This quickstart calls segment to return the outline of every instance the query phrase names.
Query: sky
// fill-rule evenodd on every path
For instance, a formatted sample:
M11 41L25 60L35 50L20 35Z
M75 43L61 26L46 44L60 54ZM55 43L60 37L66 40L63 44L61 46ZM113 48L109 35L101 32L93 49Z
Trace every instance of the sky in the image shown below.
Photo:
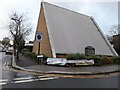
M118 2L119 0L86 0L43 0L45 1L62 7L78 12L86 15L91 16L95 19L97 23L105 35L109 34L109 32L112 26L118 24ZM27 41L31 41L34 40L36 28L38 20L38 18L40 10L40 6L41 0L0 0L0 40L1 40L5 37L9 37L11 40L11 36L8 28L9 22L9 15L14 12L23 13L27 13L27 17L29 22L31 23L32 27L32 31L31 35L27 38Z

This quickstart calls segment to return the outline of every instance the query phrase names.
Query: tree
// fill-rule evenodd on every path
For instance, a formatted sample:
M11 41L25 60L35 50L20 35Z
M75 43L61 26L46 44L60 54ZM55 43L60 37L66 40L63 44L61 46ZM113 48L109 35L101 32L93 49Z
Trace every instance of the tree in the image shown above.
M109 30L110 36L118 35L118 34L120 31L120 25L113 25L111 28L110 32Z
M2 43L3 45L8 46L6 45L10 46L10 39L8 37L4 37L6 38L3 38Z
M31 31L32 30L31 25L28 21L27 23L26 16L24 13L20 14L19 15L16 11L15 13L13 13L10 15L10 19L9 30L13 38L14 53L16 55L16 59L19 60L19 55L21 42L24 41L25 41L26 37L29 36L29 35Z
M21 53L22 49L24 49L25 43L25 41L23 37L20 41L20 45L19 50Z
M110 42L113 46L117 53L120 55L120 25L113 25L110 31L110 35L107 35L107 37Z

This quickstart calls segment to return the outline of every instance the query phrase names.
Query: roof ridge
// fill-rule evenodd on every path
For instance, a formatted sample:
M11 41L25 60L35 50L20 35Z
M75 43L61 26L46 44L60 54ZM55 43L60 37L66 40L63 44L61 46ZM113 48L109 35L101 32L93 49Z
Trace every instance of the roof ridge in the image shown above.
M73 12L77 14L80 14L87 17L92 17L88 15L86 15L81 13L67 8L56 5L48 2L41 2L44 3L57 7L68 11Z

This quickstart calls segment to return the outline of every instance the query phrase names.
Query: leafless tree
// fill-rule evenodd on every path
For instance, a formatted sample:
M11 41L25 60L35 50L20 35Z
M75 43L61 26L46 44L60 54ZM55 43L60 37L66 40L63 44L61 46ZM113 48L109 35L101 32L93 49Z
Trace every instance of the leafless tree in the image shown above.
M109 32L111 36L118 35L118 34L120 31L120 25L113 25L111 28L111 30Z
M20 44L21 42L20 43L21 39L25 39L30 33L32 30L31 25L28 21L27 23L26 16L27 15L23 13L21 14L17 14L19 13L15 12L11 14L10 17L9 30L13 38L14 52L15 56L16 54L16 59L19 60L19 50Z
M111 44L113 44L114 48L119 55L120 55L120 25L113 25L109 33L109 35L107 35L107 37Z

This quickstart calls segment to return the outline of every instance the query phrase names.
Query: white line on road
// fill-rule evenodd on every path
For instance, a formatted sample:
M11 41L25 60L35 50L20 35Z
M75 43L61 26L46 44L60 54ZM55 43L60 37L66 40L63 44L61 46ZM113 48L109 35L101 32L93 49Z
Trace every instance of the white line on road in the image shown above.
M7 82L3 82L1 83L0 81L0 85L4 85L8 83Z
M23 80L28 79L32 79L34 77L26 77L22 78L16 78L12 80Z
M39 76L36 78L37 77L28 76L30 77L17 78L12 79L15 80L10 83L21 83L30 82L42 80L49 80L58 78L59 77L47 76ZM3 79L1 80L0 81L0 85L5 85L6 83L7 85L8 79Z
M4 66L6 66L7 62L6 63L5 61Z
M58 77L50 77L46 78L40 78L40 80L45 80L56 79Z
M30 79L32 80L25 80L12 82L13 83L19 83L28 82L32 82L34 80Z
M4 85L8 83L6 82L9 80L5 79L1 79L3 80L0 80L0 85Z
M1 82L9 81L6 79L3 79L1 80L0 81Z
M45 78L33 79L27 80L15 81L11 83L22 83L35 81L42 80L46 80L55 79L59 77L45 77L47 78L43 77Z
M10 66L9 65L9 62L5 62L4 65L6 67Z

